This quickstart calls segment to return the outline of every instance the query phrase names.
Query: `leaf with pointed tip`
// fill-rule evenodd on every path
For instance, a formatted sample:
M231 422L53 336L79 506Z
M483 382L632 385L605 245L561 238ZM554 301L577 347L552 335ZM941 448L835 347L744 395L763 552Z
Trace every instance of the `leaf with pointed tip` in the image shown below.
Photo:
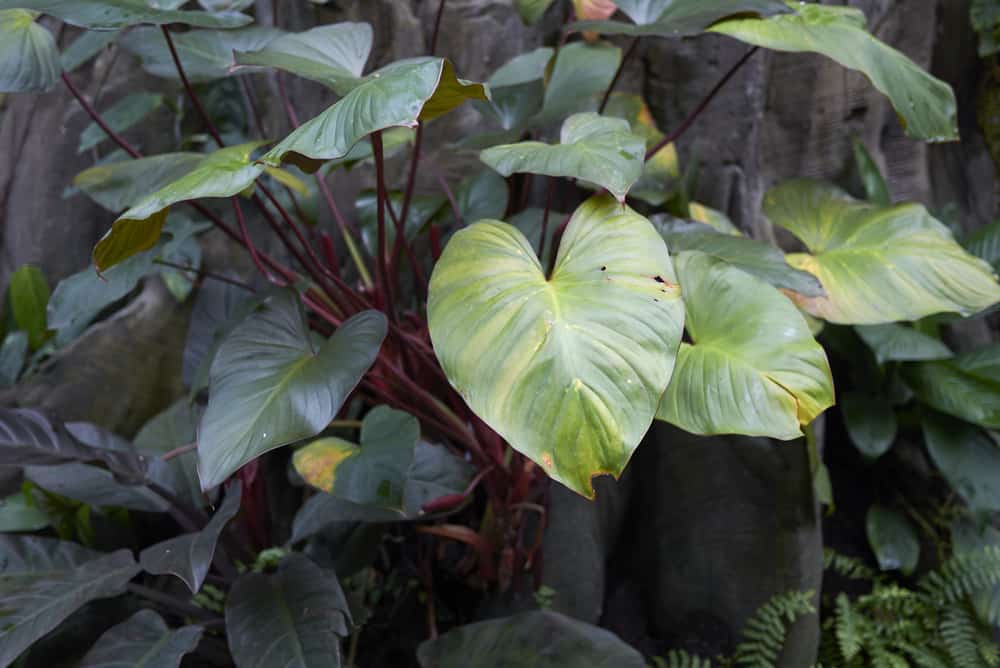
M990 429L1000 429L1000 344L994 344L978 350L960 355L950 360L903 364L902 371L904 380L920 400L938 410Z
M868 325L856 326L855 330L868 347L875 353L877 361L881 364L891 361L915 361L949 359L953 356L952 351L941 341L904 324L894 323L888 323L879 325Z
M50 336L46 319L46 310L50 295L48 283L40 268L26 263L20 267L11 275L8 290L9 305L18 328L27 333L31 348L36 351Z
M859 392L848 392L841 397L839 402L850 440L863 455L873 459L885 454L893 445L897 432L897 422L895 413L890 403L883 396L869 395Z
M183 581L193 593L198 593L206 577L215 554L217 542L227 523L236 515L240 508L241 484L237 480L227 490L225 500L211 519L201 531L174 537L146 548L140 553L139 560L140 564L145 571L156 575L173 574Z
M590 668L642 668L647 665L641 654L609 631L571 618L555 612L538 610L521 613L513 616L460 626L437 638L423 642L418 649L418 658L423 668L467 668L471 656L481 666L503 666L507 668L563 668L571 666L586 666Z
M267 142L258 141L220 149L206 156L189 172L146 197L122 214L94 248L93 261L98 270L102 271L138 253L152 248L159 239L168 208L175 203L204 198L225 198L240 194L253 184L263 171L263 166L251 162L250 156L254 150Z
M878 505L871 505L866 514L866 533L869 544L876 556L881 571L901 570L906 575L911 574L917 566L920 550L920 543L915 529L908 519L897 511Z
M620 201L624 201L626 193L642 174L646 143L641 137L632 133L628 122L622 119L608 118L590 112L572 115L563 123L558 146L535 141L530 141L492 147L482 152L479 159L505 177L522 172L581 179L604 187Z
M192 171L204 160L204 155L188 152L165 154L95 166L81 172L74 178L73 184L101 206L116 214L133 205L150 193L161 189Z
M886 206L892 205L892 201L887 184L877 164L863 143L855 138L852 142L856 168L865 191L867 200L875 204Z
M1000 219L977 229L963 239L962 244L972 254L986 261L996 270L1000 270Z
M286 557L275 574L250 573L242 576L234 584L226 602L225 613L227 638L234 662L240 668L336 668L341 665L338 636L347 636L351 619L348 605L336 576L332 571L322 569L303 555L294 553Z
M200 11L155 10L146 0L0 0L0 10L15 8L32 10L52 15L71 25L94 30L115 30L133 25L144 24L164 25L177 23L206 28L233 28L248 24L252 21L251 17L234 12L211 13Z
M127 584L140 570L129 550L123 549L113 553L105 554L86 549L76 544L49 538L0 534L0 605L0 666L9 666L33 643L54 629L74 612L90 601L119 595L125 592Z
M931 413L923 416L922 425L925 443L931 459L947 480L952 488L965 500L973 511L995 512L1000 510L1000 448L981 430L965 422L946 416Z
M70 73L88 61L117 39L119 35L119 31L85 31L76 38L60 55L60 64L65 73Z
M859 9L789 1L788 6L794 11L762 19L748 18L734 18L714 24L708 31L726 35L756 46L786 52L815 52L827 56L843 66L863 73L881 93L887 96L901 119L908 136L933 142L958 141L957 106L952 87L928 73L903 54L882 42L867 32L865 15Z
M199 626L186 626L172 631L157 613L151 610L142 610L125 621L111 628L100 637L78 664L78 668L122 668L126 666L133 668L179 668L183 656L195 650L204 630Z
M657 418L695 434L741 434L790 440L802 436L801 428L834 403L832 376L825 353L810 332L807 324L789 299L762 281L703 253L688 250L673 257L683 291L686 314L685 326L693 343L682 343L672 380L660 403Z
M50 32L35 21L37 15L33 12L20 9L0 9L0 93L42 92L52 88L58 79L61 71L58 49Z
M656 36L675 38L696 35L705 31L713 24L727 17L751 15L768 16L788 11L788 7L780 0L616 0L616 5L634 22L630 24L621 21L609 20L580 21L569 25L568 30L599 32L608 35Z
M261 49L283 34L279 29L261 26L249 26L232 30L193 30L172 35L172 40L186 75L190 81L203 83L230 76L234 59L233 52ZM144 27L128 31L119 42L122 48L140 59L144 70L155 76L175 80L180 79L167 43L158 28Z
M24 366L29 348L29 339L25 332L19 330L7 334L0 346L0 387L13 385L17 380Z
M482 84L467 82L456 77L451 61L439 58L414 58L393 63L370 75L349 93L318 116L300 126L260 159L273 167L287 161L311 173L316 171L322 162L345 156L361 139L377 131L399 126L414 127L420 120L429 120L446 113L470 99L488 100L488 88Z
M37 531L50 525L50 518L46 513L29 501L29 497L22 491L0 500L0 532L6 533L26 531Z
M650 424L671 373L682 328L683 308L665 244L649 221L605 195L584 201L566 226L551 275L548 279L528 240L513 226L497 221L482 221L462 229L452 237L436 265L430 283L428 318L434 349L449 380L474 411L516 449L542 465L550 476L586 497L593 496L591 477L603 473L619 476Z
M162 106L164 97L162 93L155 93L142 92L128 95L102 113L103 119L115 132L122 133L135 125ZM94 121L84 129L80 136L80 140L77 151L82 153L98 145L108 139L107 134Z
M765 196L764 211L771 222L788 230L802 241L810 252L789 254L787 262L818 277L827 294L819 297L792 296L796 303L810 314L838 324L879 324L904 320L916 320L935 313L954 312L969 316L1000 301L1000 288L988 264L964 251L954 240L949 230L918 204L902 204L886 207L860 202L832 186L809 180L792 180L771 189Z
M169 502L142 485L131 485L120 482L106 469L91 465L76 462L62 464L25 467L24 472L26 478L45 490L97 508L118 507L147 512L167 512L170 508Z
M656 206L664 204L674 192L677 182L681 175L676 147L671 143L662 147L644 163L642 175L630 191L629 196ZM646 150L650 150L659 144L664 137L657 127L650 110L641 96L618 93L610 96L604 111L605 115L624 119L630 123L632 132L644 138Z
M299 298L293 291L285 290L271 296L221 344L212 365L209 402L199 428L198 441L199 471L203 490L210 489L221 483L240 467L264 453L290 443L315 436L332 421L348 396L374 362L387 330L387 322L383 314L373 311L362 312L345 321L318 351L314 351Z
M543 47L515 57L496 70L487 81L491 92L491 100L484 102L473 102L476 107L497 119L504 130L512 130L524 127L531 118L541 110L545 87L544 80L547 67L555 52L552 48Z
M614 77L622 58L621 49L602 43L592 45L585 42L575 42L561 48L556 56L546 86L542 109L533 121L536 125L560 121L574 113L597 110L599 98L607 89Z
M257 49L235 48L235 66L232 70L238 72L253 66L276 68L324 84L342 97L363 82L362 74L373 45L373 32L370 24L346 22L320 26L300 33L286 34Z

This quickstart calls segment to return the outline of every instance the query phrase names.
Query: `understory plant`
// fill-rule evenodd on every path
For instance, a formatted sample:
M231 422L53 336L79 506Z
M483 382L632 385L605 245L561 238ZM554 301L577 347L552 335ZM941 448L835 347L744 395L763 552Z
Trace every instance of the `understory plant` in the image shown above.
M998 302L996 225L964 245L919 202L894 203L869 169L867 200L831 184L796 178L776 185L764 196L763 216L798 240L796 253L748 237L720 212L691 199L694 167L682 165L674 144L758 49L818 53L864 75L889 99L912 141L957 141L957 107L951 88L870 34L858 9L778 0L576 1L551 45L516 56L482 82L466 81L451 61L434 55L446 0L439 0L428 54L387 64L372 64L373 29L364 23L334 23L295 33L260 23L246 0L0 0L0 92L26 94L64 85L91 119L77 149L95 154L94 165L76 176L66 196L87 197L109 211L109 229L92 250L92 265L50 287L37 268L25 265L11 279L0 379L9 385L29 377L121 305L141 283L162 280L176 300L193 302L182 371L187 392L128 440L90 423L62 422L29 407L0 412L0 464L19 485L0 505L0 665L37 665L82 617L106 614L107 631L74 650L82 665L163 665L312 666L375 665L378 639L362 643L364 624L379 610L418 600L428 624L417 658L423 666L512 665L644 665L644 657L609 633L548 611L470 625L435 589L435 576L485 595L537 588L550 483L593 499L595 475L620 476L655 418L694 434L767 436L810 451L819 499L833 501L811 424L836 402L830 364L816 336L860 337L875 352L877 378L945 415L927 415L924 428L935 463L973 507L985 495L965 458L974 450L997 466L987 430L1000 427L999 347L955 355L937 338L941 326L986 312ZM615 88L639 40L693 38L707 33L745 42L747 51L675 128L661 131L642 97ZM135 59L167 92L135 91L112 104L95 104L74 82L77 70L112 48ZM774 600L735 657L736 666L774 663L774 621L812 611L811 593ZM890 410L854 396L842 406L858 446L886 451ZM149 155L124 137L155 112L169 114L176 129L172 151ZM323 88L336 102L305 119L287 85L294 76ZM254 275L203 262L204 247L220 237L241 250ZM429 148L477 158L478 167L456 182L426 159ZM336 184L357 170L373 176L374 188L351 202L337 200ZM445 118L477 112L476 134L438 132ZM301 491L294 517L274 516L276 489ZM525 21L571 4L518 0ZM263 113L280 113L287 132L267 136ZM416 192L420 171L428 170L440 192ZM553 638L566 640L550 653L531 650Z

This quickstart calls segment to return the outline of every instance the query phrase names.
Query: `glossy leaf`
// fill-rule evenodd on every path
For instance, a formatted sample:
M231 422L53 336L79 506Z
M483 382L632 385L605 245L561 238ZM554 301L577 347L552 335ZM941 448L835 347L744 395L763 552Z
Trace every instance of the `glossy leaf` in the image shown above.
M605 34L619 34L639 36L683 37L699 34L721 19L737 15L770 15L787 11L785 4L779 0L615 0L618 7L632 20L632 24L612 20L584 21L571 24L570 29L584 31L593 31Z
M856 139L852 142L855 161L855 165L866 193L866 199L871 202L883 206L888 206L892 204L890 192L881 171L863 143Z
M902 369L903 377L907 384L921 401L938 410L990 429L1000 429L1000 343L976 351L960 355L951 360L905 364Z
M158 191L194 170L205 157L196 153L183 152L165 154L95 166L81 172L74 178L73 184L100 205L116 214L133 205L150 193Z
M394 63L368 76L364 82L318 116L300 126L260 159L268 165L278 166L283 162L289 162L311 173L316 171L322 162L345 156L361 139L377 131L399 126L414 127L419 120L429 120L446 113L469 99L488 100L488 88L481 84L469 83L457 78L450 61L439 58L415 58Z
M250 157L253 151L266 142L252 142L246 144L220 149L203 158L191 171L146 197L122 214L94 248L93 261L98 270L103 271L135 254L152 248L159 239L168 208L177 202L206 198L223 198L238 195L251 186L263 170L262 166L251 162Z
M662 147L644 163L642 175L630 191L630 196L656 206L664 204L673 193L681 174L675 146L671 143ZM604 111L605 115L624 119L629 122L633 133L643 137L646 149L650 150L661 142L664 136L656 126L651 111L639 95L613 94L609 99Z
M241 485L237 480L227 491L225 500L203 529L197 532L178 536L145 548L139 555L139 563L145 571L156 575L173 574L183 581L194 594L200 590L209 571L216 549L216 545L226 525L237 513L240 507Z
M641 654L609 631L551 611L529 611L509 617L479 622L458 627L435 639L424 642L418 649L418 658L423 668L467 668L471 656L479 665L515 668L566 668L572 666L585 666L589 668L644 668L646 663Z
M97 508L119 507L146 512L167 512L170 507L168 502L145 486L138 484L133 485L118 481L111 472L97 466L76 462L44 466L27 466L24 470L25 477L43 489Z
M0 592L4 592L0 600L0 666L9 666L30 645L54 629L75 611L90 601L124 594L126 585L140 570L129 550L124 549L108 554L91 551L75 544L48 538L0 534Z
M0 93L42 92L52 88L58 80L61 70L58 49L51 33L36 22L37 15L33 12L20 9L3 9L0 3Z
M863 455L874 459L886 453L892 446L895 440L897 431L897 422L894 410L886 398L877 395L871 396L858 392L851 392L842 395L839 402L850 440Z
M232 30L193 30L172 35L172 40L187 77L193 82L208 82L229 76L234 62L234 51L248 51L262 48L280 36L282 32L274 28L262 26L251 26ZM121 47L141 60L143 69L155 76L177 80L179 76L167 43L158 28L136 28L127 33L118 41Z
M212 365L209 403L199 428L198 441L199 471L203 490L213 488L246 463L275 448L317 435L334 418L349 394L374 362L387 330L385 315L374 311L365 311L345 321L318 351L313 349L301 303L294 292L283 291L266 299L258 311L249 317L221 344Z
M13 385L17 380L24 366L29 348L29 341L26 333L19 330L6 335L0 348L0 387Z
M916 320L935 313L952 312L969 315L1000 301L1000 289L989 265L965 252L954 240L946 227L929 215L924 206L906 203L885 208L859 202L834 187L806 180L784 182L765 194L764 212L773 223L789 230L805 244L809 252L787 255L789 263L816 275L826 291L825 297L792 297L808 313L834 323L851 324L879 324L904 320Z
M75 70L95 56L117 39L120 34L116 31L84 31L60 54L60 61L63 71L68 74Z
M594 197L582 204L565 229L552 273L548 280L529 242L515 227L496 221L483 221L459 230L451 239L436 266L430 282L428 317L434 349L448 378L472 409L519 451L541 464L550 476L586 497L592 496L591 477L603 473L619 476L651 421L671 373L681 332L682 304L665 245L647 220L608 197Z
M177 23L206 28L235 28L251 22L251 18L243 14L231 12L211 13L198 11L158 10L145 0L0 0L0 10L14 8L28 9L52 15L71 25L96 30L114 30L138 24L164 25Z
M970 424L943 415L929 414L924 416L922 423L925 444L932 460L953 488L968 504L972 510L994 512L1000 509L1000 448L983 432Z
M300 33L286 34L257 49L243 48L235 49L235 71L241 71L246 66L263 66L276 68L326 85L342 97L362 83L362 75L373 45L373 32L370 24L345 22L320 26Z
M338 636L346 636L351 619L347 603L335 573L321 568L301 554L291 554L282 562L276 574L249 573L239 578L234 584L226 602L225 614L228 643L237 668L270 668L277 665L286 668L336 668L341 665Z
M878 325L856 326L855 331L875 354L877 361L881 364L890 361L913 361L946 359L953 356L952 351L941 341L904 324L893 323Z
M826 355L809 331L807 324L791 302L762 281L702 253L687 251L675 256L674 263L685 299L685 326L693 343L682 343L672 381L660 403L657 417L694 434L741 434L790 440L802 436L801 426L809 423L834 402L832 378Z
M949 85L926 72L903 54L867 33L865 16L859 9L799 2L787 2L794 12L762 19L736 18L714 24L709 31L730 36L750 44L775 50L793 52L815 52L827 56L845 67L862 72L880 92L887 96L900 117L909 136L934 142L958 140L957 107L953 91Z
M49 337L46 318L46 309L50 296L49 286L41 269L33 265L24 264L11 275L8 290L9 304L17 327L28 335L31 348L37 350Z
M163 619L153 610L143 610L105 632L81 660L77 668L121 668L125 666L132 668L178 668L184 655L195 651L204 629L198 626L187 626L174 630L169 629Z
M990 224L980 227L963 239L963 246L972 254L986 261L996 270L1000 269L1000 219Z
M584 42L575 42L562 47L557 54L546 86L542 110L533 121L540 124L559 122L574 113L596 110L599 99L609 86L620 63L622 55L620 49L606 44L588 44Z
M620 201L624 201L626 193L642 174L646 143L641 137L632 133L628 121L603 117L595 113L580 113L570 117L563 123L558 146L535 141L530 141L492 147L482 152L479 159L505 177L522 172L552 176L581 179L604 187Z
M116 132L122 133L137 124L162 105L164 99L162 94L143 92L130 94L103 112L103 120ZM98 145L107 139L107 135L95 122L87 126L81 134L77 153L82 153Z
M50 518L45 512L30 502L27 495L22 491L0 500L0 531L5 533L40 530L50 525Z
M511 217L508 222L520 231L530 243L536 255L540 252L540 246L543 224L545 220L545 210L537 207L529 207ZM545 239L546 257L552 248L553 238L557 229L562 222L568 218L568 214L549 210L548 221L545 225Z
M892 509L873 504L866 513L866 533L869 544L876 556L881 571L901 570L905 574L911 574L917 566L920 552L920 543L914 527L904 515Z

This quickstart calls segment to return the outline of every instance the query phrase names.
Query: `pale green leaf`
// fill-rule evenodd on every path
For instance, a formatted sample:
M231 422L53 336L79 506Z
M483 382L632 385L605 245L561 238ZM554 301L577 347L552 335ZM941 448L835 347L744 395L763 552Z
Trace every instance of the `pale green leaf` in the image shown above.
M50 32L35 21L36 13L18 9L5 9L0 1L0 93L40 92L52 88L59 78L61 70L58 49Z
M207 82L229 76L234 62L234 51L248 51L262 48L283 34L275 28L260 26L250 26L233 30L193 30L172 35L172 40L186 75L191 82ZM141 27L130 31L119 40L121 47L141 60L143 69L156 76L178 81L179 75L166 41L158 28Z
M691 219L700 222L709 226L721 233L736 236L742 236L742 233L730 219L727 215L718 210L696 202L691 202L688 207Z
M195 651L203 631L200 626L186 626L172 631L155 611L146 609L134 614L130 618L106 631L80 661L77 668L178 668L184 655Z
M876 556L881 571L899 570L906 574L911 574L917 566L920 552L920 543L915 529L910 521L898 511L878 505L871 505L867 511L865 523L868 542Z
M896 323L888 323L880 325L867 325L855 327L856 332L875 354L877 361L881 364L891 361L916 361L946 359L953 356L952 351L942 342L907 325Z
M618 34L638 36L685 37L699 34L721 19L738 15L759 15L766 16L788 11L782 0L617 0L616 4L634 23L610 20L581 21L569 25L570 30L598 32L604 34Z
M142 92L130 94L103 112L103 119L112 130L119 133L126 131L141 121L151 113L162 106L164 96L159 93ZM87 126L81 134L77 153L82 153L98 145L107 139L107 135L95 122Z
M206 28L233 28L248 24L252 21L251 17L234 12L211 13L199 11L160 10L153 7L145 0L0 0L0 10L16 8L28 9L52 15L71 25L97 30L114 30L137 24L167 25L177 23Z

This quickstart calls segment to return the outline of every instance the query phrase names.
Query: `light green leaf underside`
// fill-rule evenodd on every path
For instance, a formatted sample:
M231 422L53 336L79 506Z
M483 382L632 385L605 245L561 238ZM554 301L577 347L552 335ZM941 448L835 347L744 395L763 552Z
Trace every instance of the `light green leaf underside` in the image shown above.
M399 126L414 127L419 120L429 120L448 112L469 99L488 100L488 89L482 84L465 82L457 78L450 61L439 58L415 58L394 63L372 74L340 100L316 117L300 126L260 159L273 167L288 162L314 173L322 162L345 156L356 143L373 132Z
M735 18L715 24L709 31L730 36L750 44L780 51L821 53L848 68L863 72L878 90L887 96L903 122L908 136L929 141L958 141L957 106L953 91L949 85L926 72L903 54L880 41L867 32L865 15L858 9L788 1L794 12L762 19Z
M859 202L834 187L808 180L793 180L775 187L765 195L764 212L772 222L790 231L804 243L810 253L791 254L787 256L789 263L818 277L827 295L811 298L792 296L810 314L838 324L877 324L918 319L935 313L950 312L970 315L1000 301L1000 288L988 264L964 251L954 240L949 230L918 204L902 204L886 207Z
M28 9L52 15L72 25L95 30L114 30L143 23L162 25L177 23L206 28L233 28L248 24L252 21L250 16L234 12L210 13L198 11L157 10L144 0L0 0L0 10L15 8Z
M624 201L626 193L642 174L645 150L643 138L631 132L629 123L622 119L601 117L594 112L571 115L563 124L559 144L553 145L532 141L496 146L483 151L480 155L481 160L505 177L520 172L581 179L604 187L620 201Z
M242 466L265 452L293 442L314 436L327 426L376 357L387 329L386 318L379 312L365 311L345 321L317 352L313 352L301 303L293 291L281 291L266 300L259 310L241 323L220 346L212 364L209 403L200 425L198 437L199 473L203 489L213 488Z
M832 377L826 355L809 331L808 325L792 303L776 290L761 280L702 253L687 250L674 258L686 306L686 328L693 343L682 343L672 381L660 403L657 417L694 434L740 434L771 437L787 440L802 436L800 425L807 424L833 403Z
M671 374L682 327L683 309L666 247L648 220L606 196L591 198L580 206L565 229L551 277L548 281L529 241L514 227L498 221L481 221L457 232L449 242L431 277L428 310L430 333L438 357L448 378L474 411L516 449L541 464L550 476L589 498L593 493L590 477L603 473L619 475L650 423Z
M36 16L33 12L16 9L0 10L0 93L40 92L50 89L58 80L61 70L58 49L50 32L35 21Z
M949 360L906 364L902 367L903 378L920 400L938 410L990 429L1000 429L1000 344L994 344L978 350L961 355Z
M324 84L341 96L345 95L362 82L362 74L372 48L373 32L370 24L345 22L317 27L304 32L284 35L257 49L242 48L234 50L236 72L252 66L276 68Z
M865 343L875 354L877 360L880 364L891 361L916 361L946 359L953 356L952 351L942 342L909 326L897 323L886 323L888 324L857 326L855 330Z
M238 50L254 50L264 47L283 33L278 29L261 26L251 26L232 30L193 30L171 36L188 80L196 82L207 82L229 76L234 62L233 51ZM175 80L180 78L165 39L158 28L141 27L128 32L118 41L122 48L140 59L145 70L155 76Z
M618 34L638 36L684 37L699 34L721 19L736 15L768 15L789 11L781 0L620 0L615 4L632 20L633 24L612 20L582 21L571 24L568 29L580 31L593 31L608 35Z

